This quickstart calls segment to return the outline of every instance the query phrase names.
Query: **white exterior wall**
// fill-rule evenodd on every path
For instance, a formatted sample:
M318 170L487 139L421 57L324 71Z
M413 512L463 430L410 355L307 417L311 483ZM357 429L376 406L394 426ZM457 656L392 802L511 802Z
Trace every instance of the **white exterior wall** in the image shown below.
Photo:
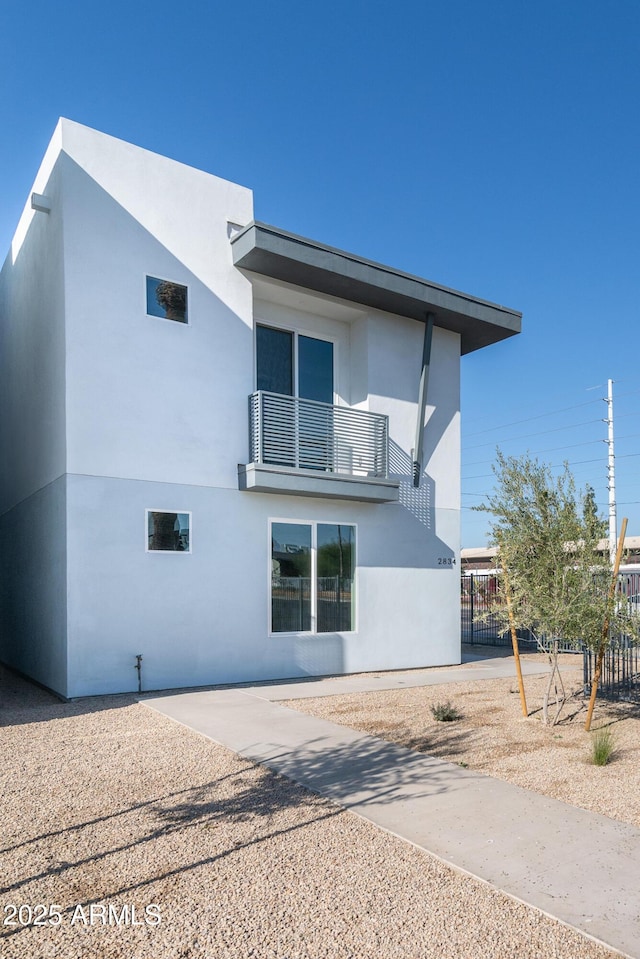
M227 221L244 224L253 218L250 190L70 123L64 160L67 347L67 468L70 473L227 487L237 486L236 465L246 454L246 399L252 388L252 303L250 283L232 266ZM146 274L187 285L189 324L146 316Z
M66 550L64 269L60 175L53 163L60 143L58 130L34 184L34 191L51 197L52 210L50 214L33 211L27 203L0 277L0 660L66 695Z
M66 476L61 476L21 502L0 517L0 660L64 696L68 695L67 676L67 637Z
M423 471L419 488L413 486L411 453L415 442L418 388L423 350L424 324L409 319L375 313L369 322L367 359L369 390L369 409L389 415L390 451L390 475L400 481L399 503L385 507L383 529L374 524L377 534L371 545L372 563L363 579L360 601L371 617L366 629L377 638L378 649L400 660L403 666L440 665L460 662L460 578L459 555L460 533L460 336L436 327L433 334L423 445ZM393 668L387 665L366 665L359 668Z
M417 322L381 314L369 319L368 353L352 357L351 321L340 320L334 303L331 318L284 305L282 288L276 302L255 301L256 320L332 339L339 349L338 400L348 394L355 367L378 368L388 395L370 394L365 405L390 415L396 474L401 482L401 503L384 505L237 491L237 480L228 486L124 481L112 478L73 477L68 490L69 530L69 639L70 687L74 695L136 688L135 654L143 654L143 688L200 685L332 673L446 664L459 661L459 567L441 562L459 554L459 512L454 503L459 464L459 341L457 335L435 330L425 440L426 475L419 490L413 489L409 452L415 431L416 402L411 400L411 380L417 386L424 328ZM355 524L357 531L356 628L352 633L308 635L269 635L270 520ZM147 508L192 513L192 553L145 553L144 517ZM241 439L246 445L246 406ZM398 324L406 325L399 339L396 332Z
M58 135L64 151L51 163L58 186L49 223L63 223L49 249L52 277L43 276L42 290L58 289L55 349L44 350L47 333L40 322L31 330L32 349L43 358L55 443L33 413L34 445L51 443L45 468L13 478L13 502L24 500L46 482L65 474L63 499L49 507L64 561L54 567L47 555L29 575L44 580L38 623L54 612L55 631L39 640L33 656L45 665L19 667L68 697L136 689L135 654L143 654L143 686L148 689L459 662L459 568L445 561L459 556L459 337L455 334L434 330L425 440L425 476L419 490L412 488L410 452L414 439L423 324L313 295L270 281L256 281L255 305L251 280L233 267L227 221L243 224L252 219L252 198L248 190L63 120ZM400 503L386 505L238 491L237 464L248 462L247 396L254 390L254 320L333 339L336 353L336 402L390 415L391 471L401 482ZM356 630L341 634L269 636L270 519L350 523L357 527ZM145 509L192 513L191 553L148 553L145 548ZM189 325L145 316L146 274L187 285ZM38 274L37 247L28 272ZM38 544L24 540L27 554Z
M17 237L5 260L0 277L0 447L2 462L0 473L0 514L5 512L65 473L65 329L63 229L60 195L61 185L59 168L50 166L36 182L39 189L52 199L52 213L38 213L31 210L29 203L23 215Z

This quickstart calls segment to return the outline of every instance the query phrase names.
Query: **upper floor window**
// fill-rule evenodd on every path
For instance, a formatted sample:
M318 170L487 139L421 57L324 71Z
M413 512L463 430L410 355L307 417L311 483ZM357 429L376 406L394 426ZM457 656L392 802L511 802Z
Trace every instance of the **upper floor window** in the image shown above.
M259 324L256 329L256 355L257 389L332 404L334 400L334 351L332 342Z
M148 315L176 321L182 323L188 323L187 297L187 286L154 277L146 276L146 307Z

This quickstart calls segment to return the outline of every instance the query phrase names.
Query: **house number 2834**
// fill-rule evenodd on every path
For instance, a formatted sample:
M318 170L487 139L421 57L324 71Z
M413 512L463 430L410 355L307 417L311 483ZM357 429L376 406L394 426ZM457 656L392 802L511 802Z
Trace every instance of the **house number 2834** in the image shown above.
M456 559L452 557L438 557L437 562L439 566L456 566Z

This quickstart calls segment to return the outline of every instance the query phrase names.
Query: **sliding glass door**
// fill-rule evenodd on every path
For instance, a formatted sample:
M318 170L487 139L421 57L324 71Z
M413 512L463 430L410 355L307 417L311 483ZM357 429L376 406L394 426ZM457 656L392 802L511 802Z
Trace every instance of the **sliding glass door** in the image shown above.
M355 624L355 526L342 524L272 522L271 528L271 633L305 632L320 633L354 631Z
M332 404L334 399L334 363L332 342L258 324L256 328L256 369L257 389Z
M270 432L265 445L271 450L264 462L307 469L333 470L333 433L334 367L333 344L329 341L266 326L258 325L256 329L256 371L257 389L284 397L294 397L301 401L315 401L308 403L272 399L267 402L272 414L262 426Z
M271 611L273 632L307 632L311 630L311 559L312 543L311 526L304 524L282 523L272 523L272 542Z

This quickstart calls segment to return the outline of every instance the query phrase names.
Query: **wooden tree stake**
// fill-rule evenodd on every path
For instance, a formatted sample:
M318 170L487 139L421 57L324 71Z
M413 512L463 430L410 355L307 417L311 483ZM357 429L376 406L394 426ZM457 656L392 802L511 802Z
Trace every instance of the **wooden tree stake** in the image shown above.
M506 598L514 656L516 667L523 718L528 718L528 713L519 652L518 640L513 611L510 587L506 567L503 570Z
M608 637L610 621L610 612L608 611L604 621L601 641L598 651L596 666L592 682L591 695L585 725L585 730L590 731L591 724L598 686L600 680L605 651L608 644ZM618 543L612 578L609 590L609 611L614 603L618 575L624 546L624 542L628 519L624 518L621 525L621 531Z

